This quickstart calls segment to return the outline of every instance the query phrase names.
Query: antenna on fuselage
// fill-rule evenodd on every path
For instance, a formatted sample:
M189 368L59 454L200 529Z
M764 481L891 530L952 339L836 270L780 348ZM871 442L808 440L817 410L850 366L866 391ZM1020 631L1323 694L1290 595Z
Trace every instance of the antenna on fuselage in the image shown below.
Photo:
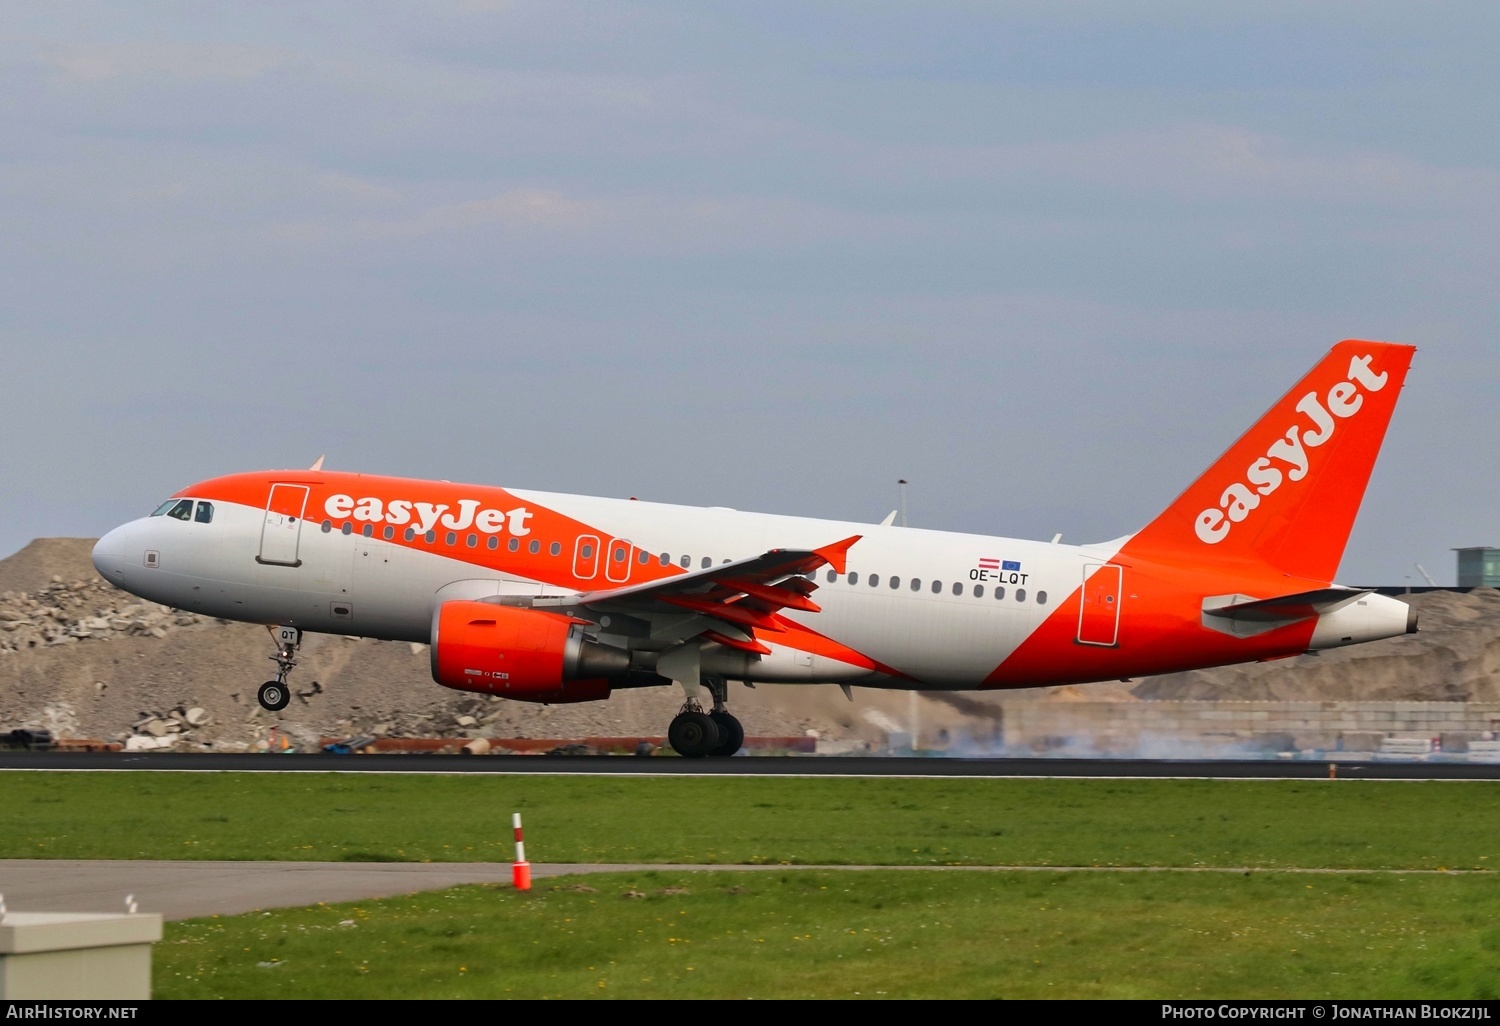
M907 518L906 489L908 482L906 479L899 479L898 482L900 498L899 509L900 507L900 526L907 527Z
M309 469L312 471L322 471L324 462L325 455L320 455L314 463Z

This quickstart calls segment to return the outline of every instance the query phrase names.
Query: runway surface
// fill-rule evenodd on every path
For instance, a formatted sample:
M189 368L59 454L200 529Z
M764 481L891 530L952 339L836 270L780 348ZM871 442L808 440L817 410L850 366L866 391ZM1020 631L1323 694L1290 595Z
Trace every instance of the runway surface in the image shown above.
M115 771L468 773L615 774L713 776L846 776L1281 779L1485 780L1500 780L1500 763L1288 760L1137 760L980 758L754 757L723 759L686 759L666 757L568 756L347 755L311 754L81 753L0 751L0 770L92 770Z

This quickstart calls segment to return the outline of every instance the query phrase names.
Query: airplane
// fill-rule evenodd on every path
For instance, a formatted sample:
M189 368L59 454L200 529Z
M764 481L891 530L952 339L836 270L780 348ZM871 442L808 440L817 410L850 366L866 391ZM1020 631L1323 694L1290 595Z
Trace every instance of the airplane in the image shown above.
M1398 600L1332 582L1416 347L1382 342L1343 340L1153 521L1134 534L1103 543L1076 545L827 520L331 471L321 468L231 474L188 486L146 516L111 530L94 547L92 561L105 580L144 599L205 615L266 625L276 645L277 674L258 689L262 707L283 710L304 631L425 643L435 682L449 688L536 703L594 702L622 688L676 685L685 697L666 734L673 750L685 757L729 757L742 747L744 728L728 710L728 683L826 684L891 689L1011 689L1123 679L1242 662L1271 660L1416 632L1416 613Z

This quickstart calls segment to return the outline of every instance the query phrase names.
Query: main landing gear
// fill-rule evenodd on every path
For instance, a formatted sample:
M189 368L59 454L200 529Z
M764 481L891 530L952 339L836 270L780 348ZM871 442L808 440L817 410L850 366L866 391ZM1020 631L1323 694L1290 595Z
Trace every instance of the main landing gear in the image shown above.
M284 710L290 702L291 693L287 683L287 677L296 664L295 655L303 638L301 628L282 626L274 628L268 627L278 647L277 655L269 657L276 662L278 670L276 678L261 685L258 691L258 701L263 708L272 711Z
M744 745L744 730L739 720L727 711L725 704L728 683L720 677L703 680L713 696L712 710L705 714L696 700L688 700L671 722L668 732L668 742L679 755L687 758L720 757L733 756Z

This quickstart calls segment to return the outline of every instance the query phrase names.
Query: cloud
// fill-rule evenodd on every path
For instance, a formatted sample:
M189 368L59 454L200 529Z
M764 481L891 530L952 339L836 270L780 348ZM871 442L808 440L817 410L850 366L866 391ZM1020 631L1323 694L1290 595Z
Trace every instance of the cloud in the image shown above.
M35 54L35 59L71 82L90 85L121 78L151 78L190 81L217 79L248 80L258 78L297 59L295 52L262 46L193 42L78 43L44 48Z
M907 148L890 154L885 166L893 173L939 180L1032 178L1089 185L1117 193L1165 194L1191 200L1216 199L1240 201L1251 199L1314 200L1338 205L1369 203L1461 205L1500 193L1500 177L1493 170L1442 166L1394 152L1354 149L1333 152L1238 126L1193 121L1132 132L1103 133L1087 139L979 147Z
M367 240L398 240L450 234L491 227L559 229L577 228L586 223L594 206L587 202L566 196L559 192L530 188L519 188L482 199L434 205L409 216L381 218L360 217L342 221L325 220L276 223L268 233L274 238L309 242Z
M528 248L551 242L554 249L580 248L595 256L650 256L771 251L854 243L873 243L932 234L933 228L918 216L851 209L802 199L737 194L694 196L619 193L584 196L538 187L517 187L483 199L433 204L413 213L383 217L357 216L278 222L269 227L270 239L312 244L393 242L476 233L526 233Z

